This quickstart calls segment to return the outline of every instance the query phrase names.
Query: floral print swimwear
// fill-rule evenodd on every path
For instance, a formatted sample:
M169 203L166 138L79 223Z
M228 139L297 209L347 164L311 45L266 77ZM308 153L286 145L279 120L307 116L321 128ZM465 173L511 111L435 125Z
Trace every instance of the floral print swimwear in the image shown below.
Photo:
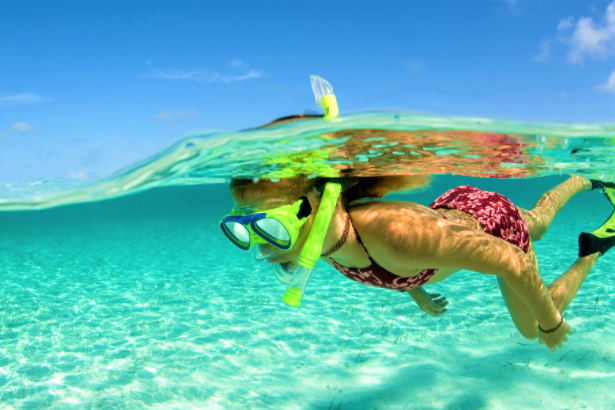
M486 191L470 186L460 186L448 191L433 202L429 207L433 209L441 208L458 209L471 214L483 226L484 232L520 247L526 254L529 248L529 230L517 207L504 196L497 193Z
M516 206L505 197L497 193L482 190L469 186L460 186L448 191L433 202L429 207L433 209L441 208L458 209L471 214L483 226L484 232L496 237L503 239L527 252L529 247L529 231L525 222ZM415 276L409 277L404 277L393 274L380 266L370 256L353 226L354 233L370 261L370 266L361 269L343 267L330 258L331 263L341 273L348 278L367 285L403 291L420 287L430 280L439 269L425 269Z

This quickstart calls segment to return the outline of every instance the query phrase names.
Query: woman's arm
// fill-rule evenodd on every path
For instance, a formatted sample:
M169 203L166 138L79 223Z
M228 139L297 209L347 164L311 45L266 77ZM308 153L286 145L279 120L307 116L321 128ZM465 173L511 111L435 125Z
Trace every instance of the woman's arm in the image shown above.
M542 328L551 329L560 322L561 317L537 269L529 260L521 249L499 238L449 221L427 213L406 212L402 213L402 218L396 217L386 218L387 212L375 228L373 224L368 235L362 234L373 258L386 269L392 272L403 272L411 268L442 268L451 267L500 276L504 278L533 313Z
M440 297L440 294L429 294L421 285L421 287L410 289L406 291L412 298L419 308L424 312L432 316L438 316L443 314L447 311L446 307L448 304L445 297Z

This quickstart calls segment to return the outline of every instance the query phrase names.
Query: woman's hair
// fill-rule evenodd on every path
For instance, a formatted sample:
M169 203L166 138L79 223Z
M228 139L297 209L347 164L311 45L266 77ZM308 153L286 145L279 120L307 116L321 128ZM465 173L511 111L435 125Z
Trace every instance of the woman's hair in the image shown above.
M291 122L320 118L325 116L321 114L295 114L297 115L292 115L284 117L279 118L264 125L258 127L252 128L247 129L246 131L260 129L278 125Z
M381 198L386 195L394 192L409 191L428 186L430 179L428 175L392 175L388 176L352 177L334 178L342 184L342 201L345 206L357 201ZM232 179L230 189L237 198L247 198L253 193L263 194L269 191L273 194L278 193L295 194L299 197L304 195L313 190L317 190L321 194L326 183L333 179L327 178L308 178L304 175L287 179L282 179L276 182L265 179L255 181L251 179ZM264 128L285 123L324 117L322 115L302 114L279 118L258 128Z
M370 177L352 177L329 179L331 178L311 178L303 175L294 178L282 179L276 182L266 179L255 181L251 179L232 179L230 189L237 198L247 198L253 193L264 193L271 192L271 194L281 193L288 194L294 194L298 197L306 195L309 191L316 190L321 194L324 186L327 182L334 181L342 183L342 201L345 206L357 201L377 199L394 192L411 191L428 185L431 179L425 175L402 175Z
M410 191L425 187L429 184L430 178L426 175L393 175L391 176L383 176L350 178L358 180L356 184L351 184L342 194L343 203L346 205L356 201L374 199L380 198L391 193L397 192Z

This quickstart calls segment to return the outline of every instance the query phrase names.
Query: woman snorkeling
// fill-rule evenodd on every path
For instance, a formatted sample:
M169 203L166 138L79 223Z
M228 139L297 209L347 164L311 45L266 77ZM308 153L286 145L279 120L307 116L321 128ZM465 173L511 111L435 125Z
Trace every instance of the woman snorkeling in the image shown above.
M391 192L416 188L429 182L426 178L413 176L393 176L335 180L342 191L335 202L330 221L322 242L320 258L349 278L367 285L407 292L422 310L435 316L445 313L446 300L426 292L422 286L436 283L463 269L496 276L501 292L514 324L522 335L529 339L537 338L552 351L561 346L572 331L562 315L599 257L615 244L615 229L615 217L592 234L581 234L579 257L568 270L547 287L540 276L533 244L543 236L556 215L574 195L585 190L606 188L610 199L614 201L611 184L574 176L544 194L531 210L520 209L502 195L462 185L443 194L428 207L409 202L387 201L364 201L371 198L379 198ZM332 182L328 179L300 177L278 181L238 179L231 181L231 195L236 205L231 215L221 221L224 232L238 247L237 238L244 241L244 249L254 248L256 256L285 270L296 266L313 224L324 188ZM300 224L292 244L287 250L274 239L284 242L288 238L274 215L282 208L296 214ZM249 224L257 233L270 239L257 244L248 237L242 237L241 228ZM242 218L249 218L258 222L234 223Z
M469 186L456 187L440 196L428 207L409 202L387 201L372 201L392 192L414 189L426 185L430 180L423 176L393 176L325 179L302 176L273 182L269 180L235 179L231 182L231 195L236 205L232 212L220 221L220 227L229 240L243 250L254 249L256 258L273 264L276 277L288 285L283 300L290 305L298 307L311 273L318 259L327 262L348 278L367 285L407 292L424 312L436 316L446 312L446 299L426 292L422 286L438 283L461 269L496 276L504 301L519 332L528 339L537 339L552 351L560 348L572 331L562 315L598 258L615 244L615 213L596 231L579 235L579 257L568 270L547 287L540 276L533 242L541 239L557 214L573 196L584 190L601 189L615 206L615 184L574 176L543 194L531 211L519 208L502 195ZM337 116L337 104L330 85L320 77L312 76L312 86L317 100L325 110L325 118ZM294 116L283 118L265 126L307 119L313 116Z

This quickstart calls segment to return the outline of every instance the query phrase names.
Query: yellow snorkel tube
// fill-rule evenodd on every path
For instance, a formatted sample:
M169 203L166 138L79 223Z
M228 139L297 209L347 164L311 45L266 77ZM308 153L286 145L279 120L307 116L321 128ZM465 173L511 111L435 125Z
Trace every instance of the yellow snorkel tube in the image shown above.
M295 307L299 307L308 281L315 266L322 252L323 242L334 212L341 190L341 183L330 182L325 185L324 190L320 204L308 237L299 256L297 267L294 271L287 285L286 291L282 299L287 304Z
M342 187L339 182L328 182L325 186L315 218L309 234L298 259L297 266L293 267L274 263L273 270L277 278L286 284L286 291L282 298L283 302L294 307L299 307L309 279L322 252L323 242L334 212ZM324 118L335 118L339 113L337 102L331 84L321 77L313 75L310 78L317 105L325 110Z

